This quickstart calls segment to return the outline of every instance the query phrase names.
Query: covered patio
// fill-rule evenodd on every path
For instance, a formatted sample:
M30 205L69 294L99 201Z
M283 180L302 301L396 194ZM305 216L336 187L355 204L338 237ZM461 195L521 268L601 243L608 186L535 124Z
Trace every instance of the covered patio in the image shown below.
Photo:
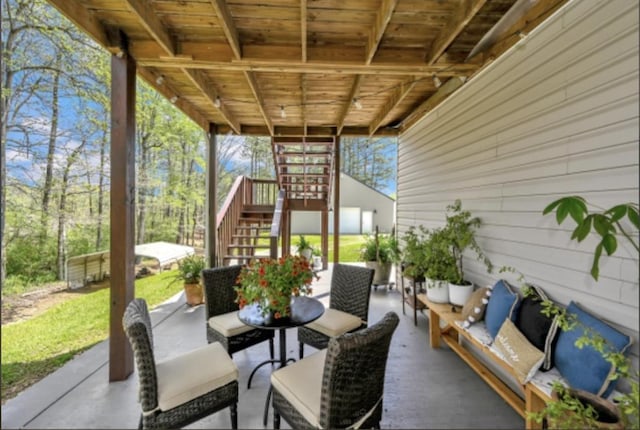
M393 338L386 374L384 408L382 428L523 428L524 420L482 381L471 369L449 349L436 350L429 348L427 317L419 315L418 325L414 326L412 312L402 318L401 291L379 288L371 293L370 321L377 321L390 309L401 315L401 321ZM137 428L140 410L137 400L138 380L135 372L125 381L108 383L108 341L97 345L2 406L2 428ZM152 312L157 358L162 359L206 344L204 306L191 308L185 304L184 297L181 293ZM240 428L262 428L262 417L271 368L265 367L256 374L251 389L247 390L247 380L253 368L268 356L268 345L263 343L233 355L240 373L240 393L238 411ZM187 427L222 429L229 428L229 411L226 409ZM315 296L326 304L332 265L329 270L321 272L321 279L314 283ZM290 329L287 334L288 354L297 357L296 329ZM273 415L270 410L268 428L272 426Z

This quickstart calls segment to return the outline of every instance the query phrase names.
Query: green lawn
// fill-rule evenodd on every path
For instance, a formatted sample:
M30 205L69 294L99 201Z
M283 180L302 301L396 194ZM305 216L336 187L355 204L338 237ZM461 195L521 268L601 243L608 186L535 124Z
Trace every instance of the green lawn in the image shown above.
M1 393L3 401L14 396L19 392L60 367L75 356L108 337L109 323L109 289L105 288L91 293L83 294L52 307L40 315L24 321L2 326L1 351ZM177 271L168 271L157 275L135 280L135 296L146 299L151 308L173 296L183 288L180 282L172 282Z
M342 235L339 242L340 246L339 261L344 263L361 261L359 259L360 251L364 244L365 240L365 236L359 235ZM304 235L305 239L311 243L314 248L320 249L321 239L321 235ZM328 258L329 262L333 262L333 236L329 235L329 254ZM295 245L299 238L299 236L291 236L291 242L295 250Z

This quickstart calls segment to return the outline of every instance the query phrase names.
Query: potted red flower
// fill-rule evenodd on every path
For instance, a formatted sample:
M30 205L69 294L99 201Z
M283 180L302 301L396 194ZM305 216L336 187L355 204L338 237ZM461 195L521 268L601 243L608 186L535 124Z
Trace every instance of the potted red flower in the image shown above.
M312 293L311 285L313 274L309 261L305 257L288 255L277 259L262 259L253 261L242 269L238 279L237 296L236 301L241 308L250 303L258 303L263 315L273 314L275 319L290 316L290 304L292 296L307 295Z

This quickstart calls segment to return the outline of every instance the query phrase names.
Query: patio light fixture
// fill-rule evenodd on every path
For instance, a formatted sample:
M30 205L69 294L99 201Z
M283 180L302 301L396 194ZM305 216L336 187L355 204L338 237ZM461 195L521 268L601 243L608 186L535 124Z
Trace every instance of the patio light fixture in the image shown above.
M432 77L434 85L436 88L440 88L442 84L441 80L438 78L436 74L433 74L433 77Z
M179 98L179 96L175 95L172 98L171 96L170 102L174 104L176 103Z
M156 84L158 85L162 85L164 81L164 79L163 75L159 75L156 80Z
M358 98L353 98L352 103L353 101L353 105L357 108L355 109L361 110L363 106L362 105Z
M220 108L221 106L221 100L219 96L216 96L214 103L214 105L216 108Z
M286 113L283 105L281 105L280 108L280 117L284 119L285 117L286 119Z

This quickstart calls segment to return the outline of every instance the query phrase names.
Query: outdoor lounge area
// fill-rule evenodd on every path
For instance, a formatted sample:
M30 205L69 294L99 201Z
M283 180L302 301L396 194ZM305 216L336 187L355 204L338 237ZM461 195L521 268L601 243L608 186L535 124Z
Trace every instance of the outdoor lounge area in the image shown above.
M524 420L451 351L445 348L438 350L429 348L428 319L421 313L416 326L410 313L402 315L401 294L397 289L371 288L370 322L377 322L387 311L395 311L400 317L400 323L393 337L387 364L381 428L524 428ZM109 383L107 375L107 342L103 342L75 359L64 367L9 401L2 408L2 428L137 428L140 412L137 373L132 374L126 381ZM183 293L151 312L157 359L162 359L206 344L204 305L193 308L186 306ZM239 370L238 428L263 428L262 419L271 368L266 365L255 375L251 389L247 389L247 380L254 366L269 357L268 344L263 343L232 355ZM229 410L225 409L194 424L187 428L229 428ZM320 272L321 280L314 283L315 295L327 304L331 270ZM298 348L295 328L287 331L288 355L297 358ZM273 415L270 410L268 428L272 428ZM282 428L291 428L283 421ZM314 350L307 346L307 354Z
M491 355L494 340L503 337L522 339L518 332L528 322L516 321L526 282L559 306L572 309L609 334L632 373L610 385L611 362L598 367L595 394L606 399L614 388L627 394L637 382L640 359L640 308L638 226L640 148L639 3L635 0L336 0L192 1L96 0L85 2L47 0L112 55L111 206L111 298L109 338L2 406L2 428L136 428L140 413L137 372L120 321L136 291L130 265L134 258L136 199L135 117L136 80L139 76L206 131L204 226L207 268L251 261L263 231L270 245L259 245L274 258L291 250L291 212L312 210L320 214L322 272L312 294L328 307L331 273L341 254L338 234L329 261L329 212L339 232L341 141L342 136L397 137L397 187L394 224L397 237L422 227L434 237L449 222L447 206L459 201L479 219L475 239L493 268L477 255L460 252L460 280L476 284L473 312L488 312L492 300L482 287L500 284L501 312L486 320L491 339L485 342L469 332L478 320L460 317L447 300L436 304L394 272L395 288L372 288L368 318L369 327L393 311L401 318L388 351L381 428L535 428L526 412L544 407L552 378L543 382L545 393L529 379L547 358L550 328L546 327L541 346L522 369L503 362L519 357L507 339L502 362ZM270 136L276 179L238 177L222 207L218 208L217 143L223 135ZM167 358L207 344L204 306L188 307L181 293L151 312L156 358ZM263 365L247 388L252 369L271 358L267 341L234 353L232 359L238 370L238 428L261 428L272 367ZM592 377L590 363L566 354L572 386ZM188 428L230 428L228 407L193 424ZM297 328L286 329L286 356L298 359ZM566 350L575 351L575 339L565 341ZM573 207L552 204L570 198ZM272 410L266 428L274 426Z

